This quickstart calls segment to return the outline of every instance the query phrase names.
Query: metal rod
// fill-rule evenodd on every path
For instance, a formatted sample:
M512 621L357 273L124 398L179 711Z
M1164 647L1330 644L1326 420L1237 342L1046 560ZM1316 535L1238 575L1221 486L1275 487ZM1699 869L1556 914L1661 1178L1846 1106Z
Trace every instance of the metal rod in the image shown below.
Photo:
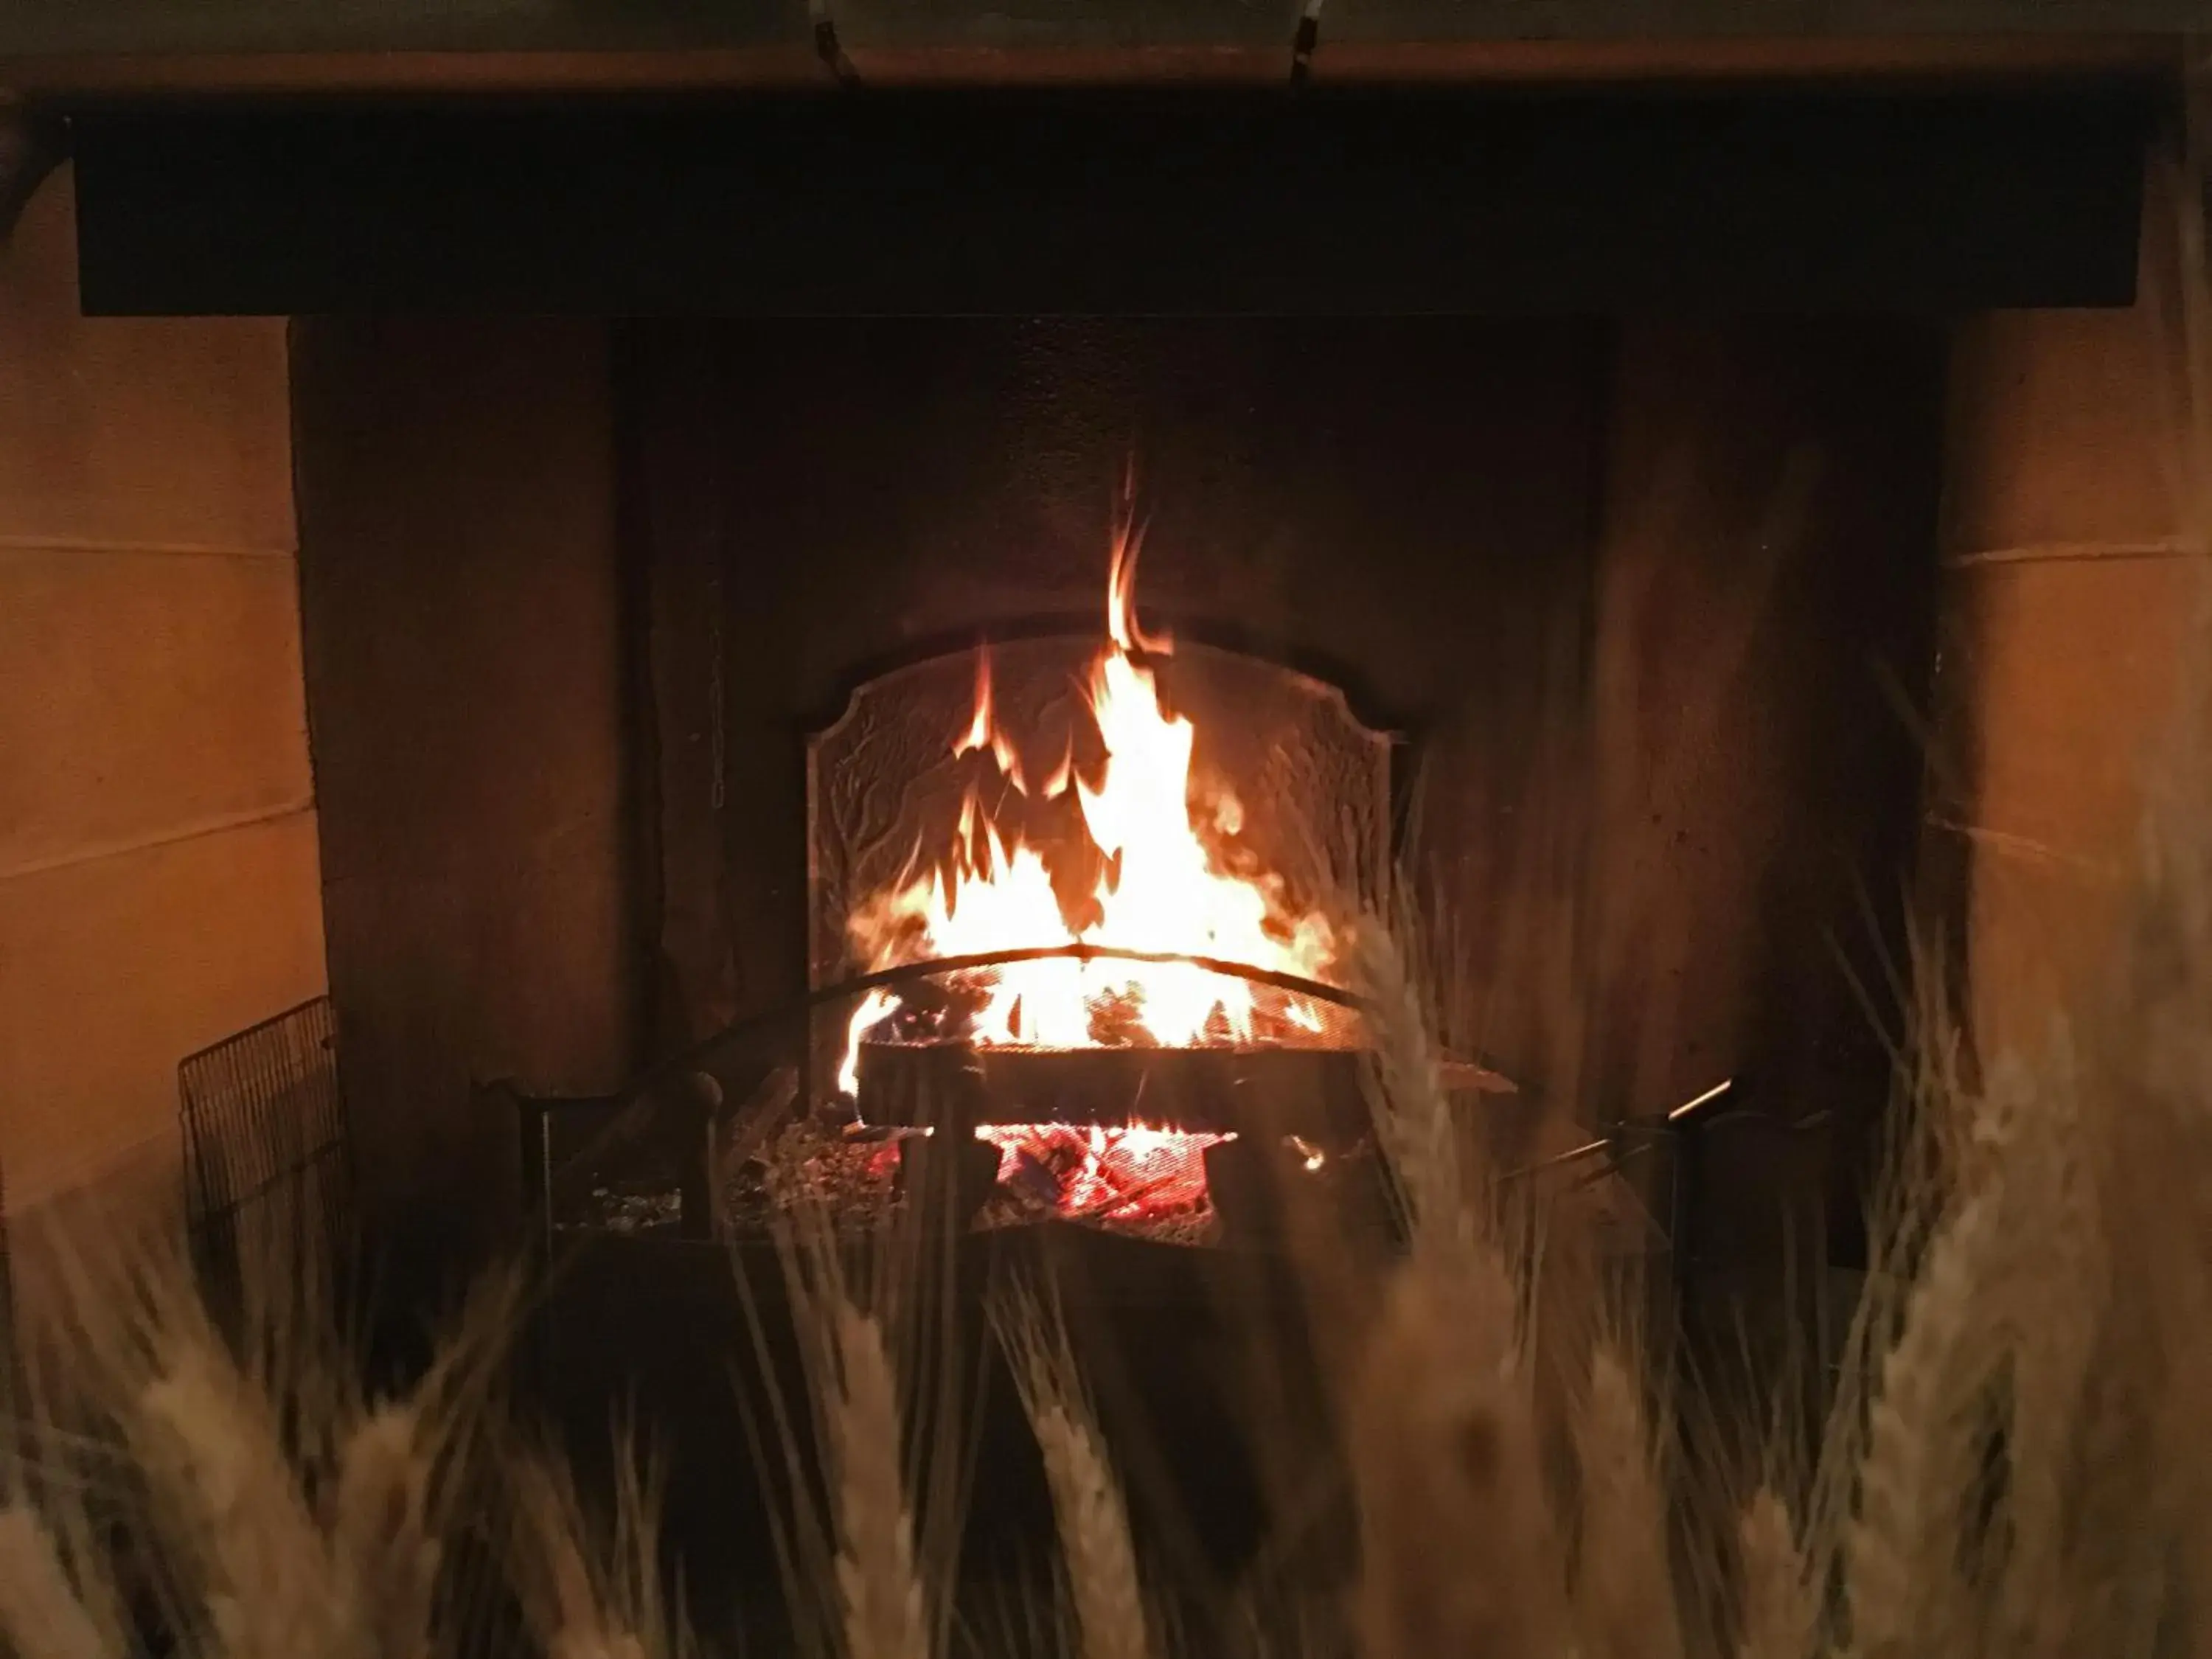
M734 1040L785 1018L904 981L1045 960L1116 961L1167 965L1189 965L1226 976L1236 977L1355 1011L1365 1011L1371 1004L1352 993L1304 976L1207 957L1081 943L974 953L902 964L854 976L809 992L803 999L736 1021L651 1069L626 1094L630 1100L647 1093L672 1078L702 1069L710 1058Z
M1692 1115L1711 1102L1729 1092L1734 1088L1735 1079L1729 1077L1673 1109L1667 1115L1667 1121L1677 1122Z
M1118 961L1160 965L1188 965L1362 1012L1370 1004L1351 992L1305 976L1208 957L1180 952L1146 951L1079 942L1067 945L1009 949L907 963L858 975L810 993L805 1006L815 1007L912 978L933 976L1046 960L1067 959L1082 963Z

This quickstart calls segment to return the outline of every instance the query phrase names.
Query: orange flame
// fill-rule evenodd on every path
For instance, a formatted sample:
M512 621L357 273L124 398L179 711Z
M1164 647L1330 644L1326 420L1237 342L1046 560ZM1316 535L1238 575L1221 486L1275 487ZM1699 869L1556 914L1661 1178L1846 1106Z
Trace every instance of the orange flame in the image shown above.
M987 646L977 651L976 687L973 714L968 730L956 741L953 751L956 757L988 747L999 769L1018 793L1026 793L1026 787L1012 740L995 723L994 717L990 654ZM963 834L967 833L968 819L963 816Z
M1044 786L1048 799L1073 785L1085 831L1104 861L1092 894L1096 919L1078 930L1065 917L1043 851L999 830L969 790L954 844L931 875L873 897L851 918L850 933L872 966L1082 942L1142 951L1206 957L1319 980L1332 961L1332 931L1320 916L1284 915L1278 883L1224 872L1200 836L1201 825L1231 837L1243 827L1243 808L1230 796L1192 801L1193 722L1163 709L1153 675L1139 657L1170 652L1171 640L1142 632L1134 609L1134 573L1141 536L1126 529L1117 533L1108 583L1107 644L1093 665L1087 702L1106 756L1094 785L1064 760ZM1292 1029L1317 1032L1322 1015L1310 1002L1193 965L1058 959L1012 964L974 981L983 1001L969 1036L975 1043L1073 1047L1094 1044L1094 1017L1111 1007L1161 1045L1250 1040L1260 1006ZM979 660L974 714L952 746L956 757L988 749L1003 775L1020 787L1013 745L994 719L988 658ZM858 1041L896 1006L888 994L873 993L852 1018L841 1085L855 1091Z
M1115 651L1124 654L1137 653L1168 655L1172 650L1172 637L1165 634L1147 637L1139 627L1134 605L1135 577L1144 531L1125 521L1117 527L1109 564L1107 610L1109 640Z

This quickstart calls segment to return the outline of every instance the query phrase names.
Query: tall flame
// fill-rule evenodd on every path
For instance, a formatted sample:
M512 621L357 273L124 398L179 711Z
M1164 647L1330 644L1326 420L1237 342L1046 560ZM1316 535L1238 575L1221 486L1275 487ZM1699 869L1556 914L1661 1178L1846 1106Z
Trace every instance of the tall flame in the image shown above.
M1147 658L1170 653L1171 641L1140 631L1133 598L1138 536L1117 536L1108 580L1107 643L1092 666L1086 702L1106 756L1094 783L1063 760L1042 791L1053 799L1073 783L1085 831L1104 860L1091 896L1094 917L1078 930L1065 917L1045 853L993 823L970 789L953 844L929 876L878 896L851 918L851 935L872 966L1076 943L1200 957L1320 979L1331 963L1331 930L1319 916L1285 915L1275 884L1224 871L1200 835L1201 823L1232 837L1242 826L1242 807L1219 795L1198 810L1192 800L1193 722L1164 709ZM1172 1047L1253 1037L1256 994L1250 981L1191 965L1054 959L1011 964L975 981L982 1004L969 1036L975 1043L1078 1047L1095 1043L1097 1015L1109 1007L1154 1042ZM995 720L988 663L979 666L974 714L952 745L956 755L988 751L1010 784L1021 787L1013 745ZM842 1084L854 1091L859 1039L896 1006L879 991L853 1016ZM1264 990L1270 1012L1300 1031L1319 1029L1319 1012L1301 1000Z

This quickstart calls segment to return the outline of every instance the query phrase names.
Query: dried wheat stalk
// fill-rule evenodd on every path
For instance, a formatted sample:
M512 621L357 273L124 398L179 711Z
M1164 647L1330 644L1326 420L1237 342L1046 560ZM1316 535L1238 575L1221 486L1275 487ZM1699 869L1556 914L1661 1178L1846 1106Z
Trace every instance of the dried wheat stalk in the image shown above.
M1737 1659L1808 1659L1813 1651L1815 1632L1815 1609L1789 1508L1778 1494L1763 1487L1746 1507L1739 1523L1741 1608Z
M176 1550L197 1566L204 1612L216 1651L228 1659L297 1659L298 1655L356 1652L356 1612L332 1571L330 1556L265 1408L223 1355L196 1344L179 1344L135 1402L125 1428Z
M1561 1545L1541 1468L1530 1359L1523 1346L1518 1282L1466 1176L1442 1077L1428 1001L1406 949L1415 931L1401 909L1395 931L1373 919L1357 935L1355 975L1367 1003L1370 1101L1380 1139L1411 1210L1413 1252L1390 1276L1346 1403L1346 1448L1358 1513L1360 1567L1357 1617L1364 1659L1421 1659L1439 1653L1504 1658L1561 1652L1570 1633Z
M2012 1056L1993 1066L1988 1097L2014 1121L2001 1151L2002 1195L1997 1255L2013 1266L2002 1278L1990 1313L2009 1364L2002 1564L1993 1593L1991 1644L2002 1651L2025 1651L2034 1646L2067 1552L2064 1534L2075 1445L2081 1431L2087 1386L2104 1326L2100 1312L2110 1282L2107 1250L2087 1154L2071 1051L2062 1033L2056 1036L2038 1073Z
M510 1550L522 1613L547 1652L584 1654L607 1650L627 1635L612 1630L591 1559L592 1552L566 1470L543 1455L514 1446L501 1459L504 1484L512 1496Z
M1350 1401L1348 1440L1358 1513L1361 1569L1358 1615L1364 1659L1426 1659L1437 1653L1506 1659L1562 1652L1567 1637L1559 1541L1540 1467L1534 1407L1516 1327L1514 1288L1502 1261L1486 1250L1417 1256L1393 1278Z
M1865 1460L1859 1471L1860 1509L1850 1530L1846 1554L1853 1647L1862 1659L1949 1659L1978 1634L1970 1595L1960 1571L1966 1503L1978 1474L1977 1453L1988 1427L1979 1413L1992 1359L1988 1301L1999 1205L1985 1193L1967 1200L1937 1234L1907 1308L1905 1328L1883 1362L1879 1390L1872 1404Z
M380 1406L355 1424L341 1443L328 1523L331 1547L348 1597L359 1607L369 1651L383 1659L412 1659L430 1650L441 1548L428 1520L433 1470L421 1443L422 1413L411 1402Z
M1459 1141L1452 1121L1426 997L1401 936L1375 917L1359 929L1354 939L1353 975L1366 1002L1370 1042L1363 1079L1378 1139L1407 1206L1416 1239L1441 1238L1471 1224L1469 1192L1462 1176Z
M1153 1645L1149 1616L1137 1568L1123 1493L1079 1374L1057 1306L1029 1293L1012 1292L994 1302L992 1316L1044 1462L1082 1659L1147 1659Z
M1582 1652L1589 1659L1681 1659L1681 1640L1668 1548L1668 1502L1654 1454L1638 1378L1613 1344L1598 1347L1576 1428L1583 1476L1581 1534L1575 1598Z
M1151 1650L1147 1622L1121 1488L1092 1423L1059 1405L1045 1404L1033 1413L1032 1420L1049 1482L1084 1659L1146 1659Z
M915 1558L912 1523L902 1476L902 1439L895 1377L877 1322L839 1297L825 1310L835 1338L837 1378L826 1414L835 1469L832 1484L837 1541L835 1567L848 1659L928 1659L927 1607Z
M624 1435L619 1431L612 1523L599 1524L586 1513L567 1463L546 1449L509 1441L499 1461L510 1503L509 1563L525 1620L549 1659L685 1659L696 1651L696 1638L680 1611L665 1603L659 1583L659 1539L653 1488Z
M11 1652L40 1659L122 1659L122 1640L102 1631L74 1587L46 1524L37 1513L20 1500L0 1508L0 1635Z

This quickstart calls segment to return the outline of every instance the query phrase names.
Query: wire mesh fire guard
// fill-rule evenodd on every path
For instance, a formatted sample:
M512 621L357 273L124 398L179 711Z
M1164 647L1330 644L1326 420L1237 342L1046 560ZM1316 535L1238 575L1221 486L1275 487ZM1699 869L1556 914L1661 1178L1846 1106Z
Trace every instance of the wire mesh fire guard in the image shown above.
M305 1271L336 1272L352 1233L352 1195L345 1119L337 1068L337 1036L331 1000L323 995L265 1020L180 1061L179 1071L186 1218L196 1267L213 1293L234 1296L241 1287L245 1252Z

